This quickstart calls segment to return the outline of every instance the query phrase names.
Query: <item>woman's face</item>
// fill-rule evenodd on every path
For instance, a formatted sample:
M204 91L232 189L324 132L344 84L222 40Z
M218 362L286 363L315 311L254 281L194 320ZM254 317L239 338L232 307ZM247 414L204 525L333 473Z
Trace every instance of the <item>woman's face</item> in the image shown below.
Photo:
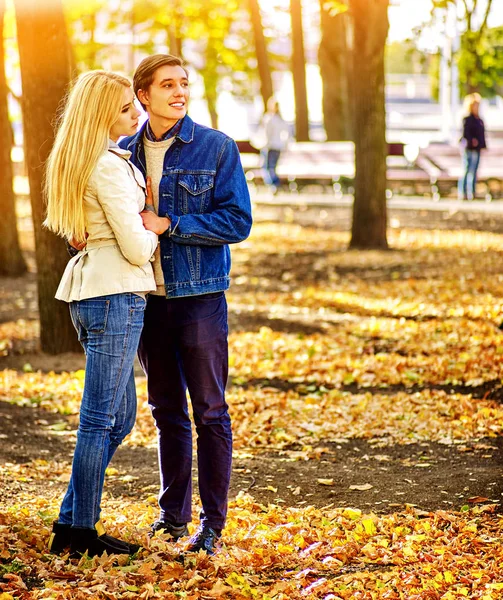
M473 115L478 116L479 112L479 102L473 102L472 106L471 111Z
M141 112L134 106L134 95L131 88L124 88L123 104L119 118L115 122L112 126L110 132L110 137L115 143L122 136L128 136L133 135L136 133L138 125L138 118Z

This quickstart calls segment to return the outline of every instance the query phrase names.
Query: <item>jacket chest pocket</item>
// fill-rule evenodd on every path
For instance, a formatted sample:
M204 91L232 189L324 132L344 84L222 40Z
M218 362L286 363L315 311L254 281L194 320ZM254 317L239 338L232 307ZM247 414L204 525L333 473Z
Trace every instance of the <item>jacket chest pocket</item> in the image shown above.
M211 196L211 191L214 185L214 176L205 174L204 175L184 174L180 174L178 182L179 189L180 209L182 214L197 214L204 213L208 208Z

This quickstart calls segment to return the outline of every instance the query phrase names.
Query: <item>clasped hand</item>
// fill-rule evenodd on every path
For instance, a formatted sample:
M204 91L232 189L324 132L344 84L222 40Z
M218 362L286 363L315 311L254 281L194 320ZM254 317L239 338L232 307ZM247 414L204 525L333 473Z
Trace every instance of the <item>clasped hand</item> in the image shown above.
M160 217L154 212L153 198L151 184L151 178L147 176L146 183L147 188L146 193L146 200L145 209L140 213L145 229L153 232L160 236L162 234L170 227L171 221L168 217Z

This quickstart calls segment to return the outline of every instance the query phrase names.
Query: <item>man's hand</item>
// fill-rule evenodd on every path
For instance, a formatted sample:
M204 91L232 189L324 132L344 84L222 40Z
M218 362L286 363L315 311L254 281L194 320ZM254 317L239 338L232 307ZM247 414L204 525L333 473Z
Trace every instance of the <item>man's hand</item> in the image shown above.
M160 217L150 210L146 209L140 213L145 229L146 229L155 233L158 235L162 235L170 226L171 222L168 217Z
M479 144L477 139L475 138L472 139L472 144L474 148L478 147Z

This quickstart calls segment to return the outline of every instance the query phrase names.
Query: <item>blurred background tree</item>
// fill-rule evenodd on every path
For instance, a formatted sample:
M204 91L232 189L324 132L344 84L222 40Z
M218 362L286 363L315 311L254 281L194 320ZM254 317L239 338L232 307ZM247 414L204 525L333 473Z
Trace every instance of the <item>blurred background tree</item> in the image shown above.
M352 34L351 23L347 3L333 0L320 0L321 34L318 56L323 89L323 117L327 140L334 141L353 139L353 130L352 123L353 119L351 97L349 88L352 76L351 42Z
M349 10L353 33L352 58L351 97L354 104L353 125L355 148L355 190L350 248L387 248L386 163L387 155L385 93L385 48L389 28L388 13L389 0L349 0Z
M22 100L25 157L30 188L30 196L35 238L35 250L37 269L37 285L41 332L41 349L50 354L80 350L70 318L67 305L53 298L68 259L64 241L41 226L46 212L42 190L45 163L54 140L54 121L71 76L71 51L60 0L42 3L37 0L15 0L16 19L23 91Z
M18 276L26 272L27 267L19 244L14 193L13 164L11 160L11 154L14 143L14 136L9 113L8 100L10 93L6 80L4 39L5 1L0 0L0 28L1 32L0 41L0 129L2 137L0 145L0 171L2 175L0 179L0 275Z

